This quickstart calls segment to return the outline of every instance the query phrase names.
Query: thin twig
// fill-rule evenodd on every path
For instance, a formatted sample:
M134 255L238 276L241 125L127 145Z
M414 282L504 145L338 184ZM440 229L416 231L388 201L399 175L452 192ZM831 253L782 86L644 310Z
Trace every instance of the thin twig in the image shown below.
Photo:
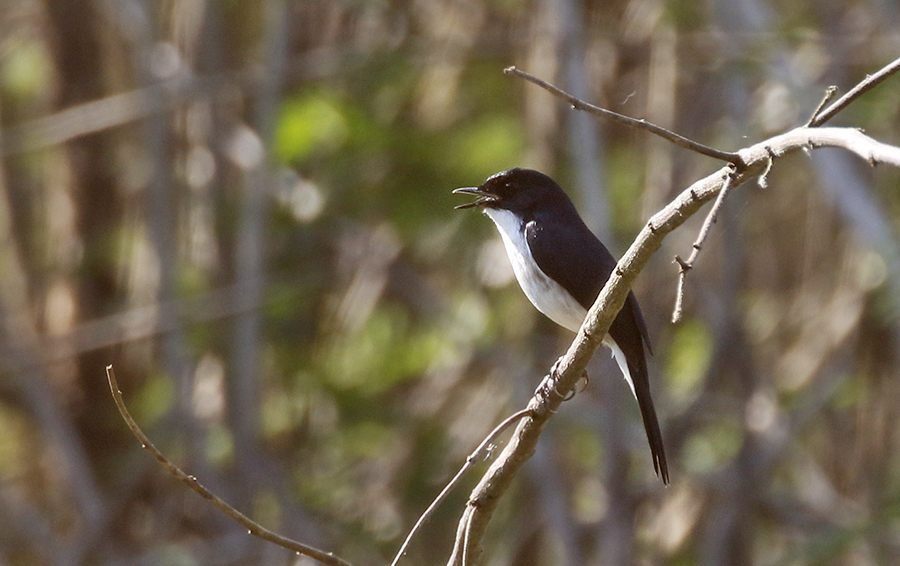
M470 513L467 518L463 540L462 555L462 559L461 566L468 566L468 555L470 540L471 529L473 517Z
M115 377L112 365L108 365L106 369L109 386L116 405L121 415L132 432L141 443L142 447L151 453L166 470L224 513L247 529L249 534L268 541L299 554L307 556L329 566L352 566L348 563L332 554L279 535L263 527L251 519L239 512L199 483L195 476L188 475L166 458L150 441L140 428L128 410L124 402Z
M831 101L834 97L837 91L837 86L832 85L827 87L823 98L817 106L806 125L809 126L820 114L825 107L827 103Z
M734 164L737 168L742 168L744 164L739 154L735 152L727 152L715 149L696 142L660 126L654 124L642 119L637 119L614 112L588 103L568 93L549 83L513 66L504 69L504 73L520 77L569 102L575 109L582 110L617 123L647 131L669 141L674 144L707 156Z
M681 320L683 313L683 305L684 285L687 273L693 266L705 241L709 234L712 226L717 220L718 213L730 188L734 185L733 171L724 176L722 187L700 230L697 238L692 247L692 252L687 260L683 260L677 255L674 261L679 264L679 275L677 285L675 304L671 322L676 323Z
M418 519L401 546L390 566L396 566L401 558L405 553L414 535L457 484L468 470L472 468L480 458L482 452L505 430L511 425L521 419L531 414L531 410L527 408L519 411L510 416L500 423L479 445L466 459L465 463L457 473Z
M825 110L818 114L814 114L808 125L810 127L816 127L820 126L826 122L856 99L870 90L895 73L900 69L900 58L898 58L872 75L868 76L847 93L832 104Z

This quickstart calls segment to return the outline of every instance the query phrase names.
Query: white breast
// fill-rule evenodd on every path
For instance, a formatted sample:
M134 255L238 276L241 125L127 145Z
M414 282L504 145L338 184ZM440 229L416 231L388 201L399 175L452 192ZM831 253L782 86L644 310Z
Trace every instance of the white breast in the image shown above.
M586 315L586 310L559 284L547 276L538 268L525 239L524 226L518 217L506 210L498 209L485 209L485 213L494 221L500 233L517 279L526 296L537 309L558 324L574 332L578 331Z

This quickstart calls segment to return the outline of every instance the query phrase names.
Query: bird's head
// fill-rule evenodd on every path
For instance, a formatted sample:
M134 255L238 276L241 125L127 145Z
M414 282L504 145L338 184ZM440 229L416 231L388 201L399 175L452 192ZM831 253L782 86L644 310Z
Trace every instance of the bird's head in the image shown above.
M560 187L548 176L538 171L527 169L515 168L494 174L478 187L467 187L455 189L453 194L469 194L478 197L475 201L455 206L456 210L477 207L485 209L501 209L523 214L534 210L536 206L552 206L558 202L570 202Z

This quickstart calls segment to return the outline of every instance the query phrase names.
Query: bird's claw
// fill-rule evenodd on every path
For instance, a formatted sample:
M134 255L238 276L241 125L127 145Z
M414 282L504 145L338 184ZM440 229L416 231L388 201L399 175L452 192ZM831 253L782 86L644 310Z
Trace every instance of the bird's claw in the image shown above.
M545 376L534 393L547 401L553 395L561 398L562 402L567 401L574 397L576 393L583 391L588 386L589 380L587 372L583 371L576 387L564 395L558 391L557 386L558 372L558 368L562 358L556 360L551 368L549 374ZM582 382L584 385L579 387Z

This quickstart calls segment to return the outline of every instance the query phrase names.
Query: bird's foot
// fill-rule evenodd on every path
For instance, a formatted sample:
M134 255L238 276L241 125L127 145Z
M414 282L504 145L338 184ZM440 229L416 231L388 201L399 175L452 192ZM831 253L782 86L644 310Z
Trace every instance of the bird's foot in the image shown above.
M575 394L584 390L590 382L586 371L583 372L574 389L565 394L560 393L558 389L558 369L562 358L558 358L554 363L548 375L545 376L534 393L544 399L549 399L551 395L561 398L563 402L571 399Z
M558 370L560 359L557 359L554 363L549 373L545 375L541 382L535 391L535 395L545 401L549 401L554 396L565 400L565 396L559 393L557 388Z

